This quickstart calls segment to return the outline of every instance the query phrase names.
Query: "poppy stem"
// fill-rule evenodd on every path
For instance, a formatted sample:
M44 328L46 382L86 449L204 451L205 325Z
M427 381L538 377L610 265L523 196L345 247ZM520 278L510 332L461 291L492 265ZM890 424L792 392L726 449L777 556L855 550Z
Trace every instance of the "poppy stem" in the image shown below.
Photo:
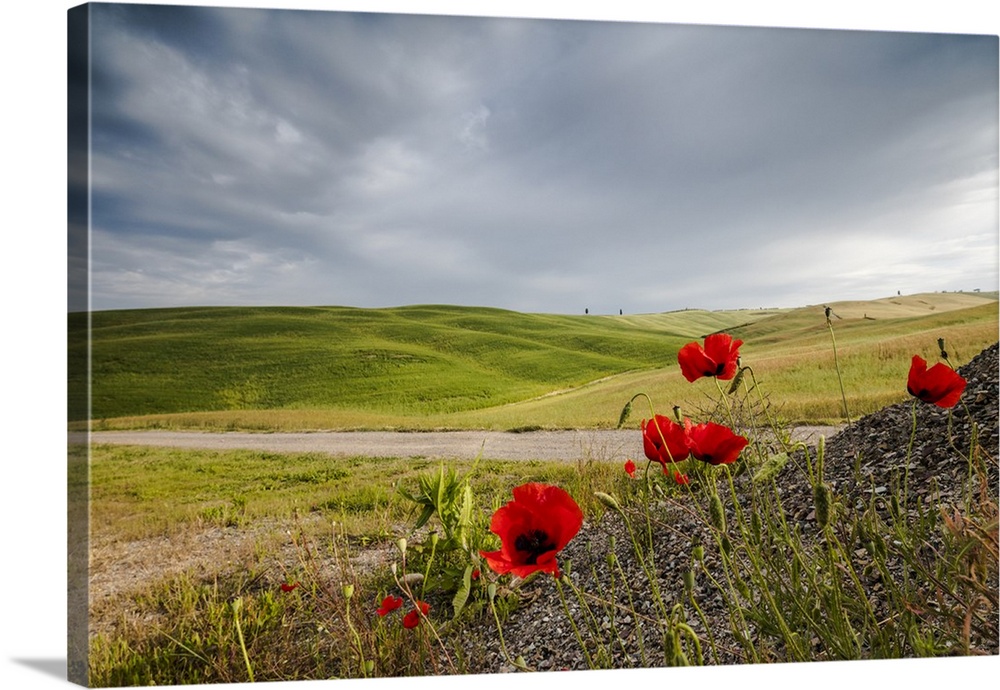
M913 398L911 405L911 415L912 419L910 439L909 440L905 460L903 485L902 492L903 496L902 507L903 512L907 510L908 484L908 477L916 431L917 427L917 398Z
M736 424L731 405L726 394L723 390L718 377L713 377L720 394L720 396L726 408L731 428L735 430Z
M563 577L569 582L569 578L565 575L556 579L557 587L565 615L573 631L581 650L582 650L587 662L588 668L594 669L595 667L592 657L583 639L578 626L571 613L568 607L562 583Z
M232 603L232 608L234 616L234 622L237 633L242 654L246 667L249 680L252 684L254 681L254 676L253 669L251 664L244 637L240 619L240 611L242 604L242 598L237 598Z
M510 657L503 635L502 626L496 608L495 603L496 587L495 583L491 583L488 587L488 598L490 609L493 615L497 627L501 650L505 658L511 665L522 669L528 671L532 670L525 665L519 664Z
M359 660L359 666L363 677L368 677L367 667L362 640L351 619L351 612L350 608L351 596L345 596L345 620L353 637L358 650Z
M848 427L851 423L848 407L839 360L834 330L830 318L828 308L827 313L826 322L830 332L833 349L834 358L843 404L843 411Z
M754 371L750 365L743 368L749 372L751 380L753 384L753 389L757 391L757 395L770 427L776 438L786 452L791 452L793 444L786 440L782 434L778 424L771 413L770 407L762 392L759 384L756 379ZM747 395L750 395L748 390Z

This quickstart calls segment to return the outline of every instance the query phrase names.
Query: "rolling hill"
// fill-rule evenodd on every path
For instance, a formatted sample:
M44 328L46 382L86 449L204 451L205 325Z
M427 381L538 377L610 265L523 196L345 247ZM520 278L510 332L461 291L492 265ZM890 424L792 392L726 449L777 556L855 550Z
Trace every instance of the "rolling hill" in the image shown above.
M810 413L808 405L792 416L826 418L840 394L819 376L831 358L830 335L821 306L776 310L685 311L627 316L575 316L522 313L490 308L425 305L382 309L339 307L210 307L108 311L91 313L91 418L109 426L206 426L214 428L511 428L523 426L605 426L614 422L623 402L640 389L654 392L673 404L704 398L706 390L679 385L675 353L685 343L723 329L744 340L743 356L788 398L825 399ZM936 293L862 302L832 302L833 323L844 362L858 364L859 399L885 400L881 378L890 381L913 347L931 359L937 337L945 337L966 360L997 339L996 294ZM86 377L86 348L79 342L70 347L70 410L81 410L79 392ZM71 335L86 326L86 314L70 314ZM82 422L87 415L76 413L69 421ZM881 362L876 376L871 362Z

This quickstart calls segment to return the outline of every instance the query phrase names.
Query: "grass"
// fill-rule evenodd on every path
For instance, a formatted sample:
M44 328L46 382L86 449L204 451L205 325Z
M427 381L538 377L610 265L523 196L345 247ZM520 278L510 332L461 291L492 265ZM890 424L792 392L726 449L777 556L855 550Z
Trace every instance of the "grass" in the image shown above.
M560 316L475 308L427 306L389 309L310 308L208 308L98 312L93 314L92 411L95 428L184 428L269 431L315 429L426 429L601 428L610 425L622 397L638 388L693 410L706 402L690 392L675 365L678 347L711 332L725 330L746 341L746 350L772 394L783 401L782 415L791 422L826 423L841 420L840 393L829 386L835 375L822 306L785 310L684 311L661 314L618 316ZM944 333L954 345L953 360L962 364L996 339L999 316L995 294L939 293L853 303L832 303L849 407L861 415L903 398L897 379L909 367L909 354ZM76 429L84 424L80 396L87 387L71 385L70 418ZM85 355L79 345L70 348L71 365ZM82 315L71 315L71 330L82 326ZM74 376L86 375L83 367L69 367Z
M377 663L378 675L406 675L422 668L433 671L428 642L372 618L375 604L393 584L384 562L363 566L358 554L394 551L397 536L408 533L418 510L395 489L397 482L413 493L421 475L434 474L440 464L420 459L346 457L335 462L320 454L276 455L237 451L214 452L99 445L92 450L92 567L99 572L138 557L141 571L158 573L119 598L96 600L90 613L102 630L90 643L90 684L96 686L129 686L250 681L282 680L365 675L352 654L354 633L364 638L365 655ZM479 499L476 526L479 541L485 536L488 510L515 485L530 481L560 484L582 497L592 496L594 488L620 482L618 466L590 459L579 464L473 460L451 463L449 468L470 479ZM356 631L345 627L343 584L352 584ZM427 558L412 533L409 555L418 568ZM591 516L603 512L598 500L581 501ZM239 640L242 634L253 670L248 673ZM291 593L282 592L280 584L303 583ZM119 568L117 577L127 577L129 568Z
M633 482L609 458L581 457L577 463L505 462L482 457L442 464L424 458L331 458L325 455L94 446L90 458L91 581L91 625L88 681L95 687L467 673L472 663L452 641L478 626L504 628L525 595L518 582L486 572L478 550L498 548L489 520L517 485L532 481L559 485L577 500L589 522L623 520L631 540L608 553L597 591L582 591L568 576L555 581L566 605L566 644L578 644L589 668L612 667L614 654L636 642L616 627L623 617L649 623L636 655L637 665L794 661L997 653L975 643L996 633L996 489L985 480L997 459L976 443L963 452L967 465L963 503L936 505L923 493L910 504L904 487L844 506L824 479L821 456L796 456L780 434L753 440L738 467L691 465L689 486L657 473L647 482ZM106 419L106 425L204 425L213 428L302 428L303 421L355 420L359 426L502 428L613 426L623 403L641 390L666 409L680 403L687 415L721 408L712 387L688 385L670 362L694 329L723 327L744 341L743 358L755 368L742 389L748 417L775 410L781 420L839 420L841 399L825 321L815 308L761 315L708 313L619 317L550 317L429 306L396 310L178 310L106 314L95 322L95 402L134 386L124 405L135 413L164 386L170 402L247 408ZM946 337L953 364L963 364L997 338L997 306L993 296L947 295L832 306L843 383L853 417L898 399L912 353L934 360L936 338ZM685 596L678 600L650 585L664 569L653 535L673 530L669 507L695 521L690 554L670 554ZM344 378L356 385L395 387L403 402L359 394L339 412L325 397L330 378L317 377L325 354L344 364ZM793 466L808 479L819 530L804 532L787 512L788 495L773 477ZM430 602L428 613L412 631L399 624L418 601ZM615 555L629 550L646 577L626 577ZM706 616L699 591L719 594L724 615ZM402 608L382 618L374 609L386 595L401 595ZM469 403L468 383L488 377L483 400ZM524 668L513 639L503 647L511 668ZM868 602L872 577L889 617ZM291 406L276 405L278 393L300 400ZM652 601L652 617L637 606L642 597ZM151 387L135 374L150 365ZM425 499L414 504L396 486ZM438 391L445 401L419 400Z

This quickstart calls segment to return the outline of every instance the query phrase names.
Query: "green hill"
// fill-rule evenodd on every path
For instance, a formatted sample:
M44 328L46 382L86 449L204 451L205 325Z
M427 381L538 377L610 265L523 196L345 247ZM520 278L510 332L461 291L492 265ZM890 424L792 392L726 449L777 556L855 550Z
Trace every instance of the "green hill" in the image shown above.
M687 342L724 329L745 340L744 356L755 356L763 371L809 367L809 352L829 353L829 335L821 306L789 310L684 311L658 314L619 316L574 316L521 313L497 309L425 305L383 309L337 307L183 308L94 312L91 316L92 418L110 426L153 425L235 428L457 427L580 426L607 425L638 386L661 387L677 378L676 351ZM971 356L996 339L997 296L949 293L855 303L832 303L838 339L848 360L857 353L893 342L891 359L905 359L906 338L916 336L924 346L929 333L949 330L949 341ZM70 347L71 376L85 377L86 348L81 343ZM86 314L70 314L71 334L86 326ZM661 391L669 401L695 390L681 386ZM70 410L81 409L79 397L70 397ZM70 385L71 396L82 387Z

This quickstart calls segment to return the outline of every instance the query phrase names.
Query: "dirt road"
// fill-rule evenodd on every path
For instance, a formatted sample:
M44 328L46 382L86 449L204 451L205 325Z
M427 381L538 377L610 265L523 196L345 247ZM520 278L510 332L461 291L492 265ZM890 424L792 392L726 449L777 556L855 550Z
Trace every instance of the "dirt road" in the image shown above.
M319 452L337 456L456 458L473 459L481 452L484 458L510 460L555 460L576 461L581 459L612 460L628 457L643 457L641 434L633 430L578 430L536 431L519 433L491 431L409 432L323 432L275 433L148 431L108 431L91 433L91 442L95 444L143 445L216 450L246 449L270 452ZM793 432L793 438L812 443L821 435L829 437L838 431L839 427L798 427Z

